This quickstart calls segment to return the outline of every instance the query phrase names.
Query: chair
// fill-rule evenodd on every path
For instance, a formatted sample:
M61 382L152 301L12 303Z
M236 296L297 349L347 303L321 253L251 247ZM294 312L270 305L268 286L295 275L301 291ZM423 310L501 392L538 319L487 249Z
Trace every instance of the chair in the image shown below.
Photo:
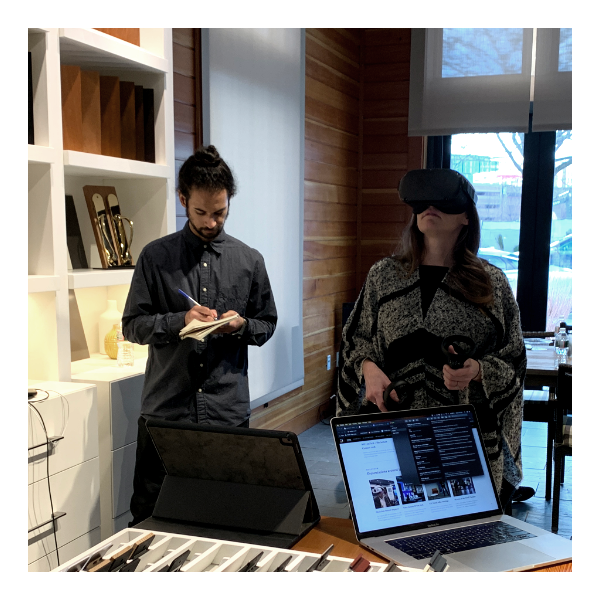
M556 392L556 408L557 412L554 447L554 475L551 531L557 534L559 518L559 504L561 484L564 480L565 456L572 456L572 364L559 364Z
M551 496L552 480L552 472L550 466L552 463L552 454L554 438L554 429L555 429L553 416L554 412L553 405L555 389L551 386L549 391L543 390L543 386L534 381L529 375L525 380L524 400L523 409L523 420L525 421L546 423L548 425L547 434L546 461L547 466L546 473L545 494L546 500L550 500ZM523 331L522 334L525 341L532 338L552 338L556 334L553 332L539 331Z
M548 338L553 337L555 336L555 332L538 331L539 332L528 331L524 331L522 332L523 338Z

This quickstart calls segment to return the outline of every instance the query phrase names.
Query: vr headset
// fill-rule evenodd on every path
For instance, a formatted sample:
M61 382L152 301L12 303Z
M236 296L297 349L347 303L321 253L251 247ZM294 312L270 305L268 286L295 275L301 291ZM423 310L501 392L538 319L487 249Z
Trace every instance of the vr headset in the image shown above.
M422 169L409 171L402 179L399 184L398 191L400 196L413 210L414 214L420 214L431 205L442 212L449 214L459 214L465 212L470 202L476 205L477 197L475 190L469 181L461 174L454 170L438 168L440 169Z

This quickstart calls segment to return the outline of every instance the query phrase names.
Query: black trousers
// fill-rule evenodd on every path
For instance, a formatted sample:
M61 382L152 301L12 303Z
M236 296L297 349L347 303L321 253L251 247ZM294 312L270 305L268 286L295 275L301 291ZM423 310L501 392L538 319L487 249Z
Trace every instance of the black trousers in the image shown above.
M138 429L135 471L134 469L133 492L130 505L132 519L127 526L132 527L151 516L159 494L166 473L146 426L146 419L142 415L138 420ZM249 418L238 426L241 427L249 427Z

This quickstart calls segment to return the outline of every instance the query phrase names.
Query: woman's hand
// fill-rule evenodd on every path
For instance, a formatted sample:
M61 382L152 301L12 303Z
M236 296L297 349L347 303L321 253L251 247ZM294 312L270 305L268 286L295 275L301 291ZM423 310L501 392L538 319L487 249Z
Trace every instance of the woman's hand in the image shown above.
M481 366L479 362L469 357L464 363L462 368L458 369L453 369L446 363L443 368L444 383L448 389L455 391L458 390L464 390L469 384L471 380L481 381ZM449 346L450 353L456 354L453 347Z
M362 364L362 368L366 389L366 397L368 401L374 403L383 412L388 412L384 404L383 397L384 391L391 382L387 376L374 362L369 359L365 359ZM394 401L399 402L395 389L389 395Z

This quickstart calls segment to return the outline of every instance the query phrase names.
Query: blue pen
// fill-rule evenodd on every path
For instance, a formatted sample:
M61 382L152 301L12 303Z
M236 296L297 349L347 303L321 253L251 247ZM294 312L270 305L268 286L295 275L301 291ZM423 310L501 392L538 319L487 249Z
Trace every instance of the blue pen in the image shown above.
M198 306L202 306L200 304L180 289L178 289L178 292L184 296L187 299L193 303ZM214 317L214 320L218 320L217 317Z
M198 306L202 306L200 304L180 289L177 291L194 304Z

